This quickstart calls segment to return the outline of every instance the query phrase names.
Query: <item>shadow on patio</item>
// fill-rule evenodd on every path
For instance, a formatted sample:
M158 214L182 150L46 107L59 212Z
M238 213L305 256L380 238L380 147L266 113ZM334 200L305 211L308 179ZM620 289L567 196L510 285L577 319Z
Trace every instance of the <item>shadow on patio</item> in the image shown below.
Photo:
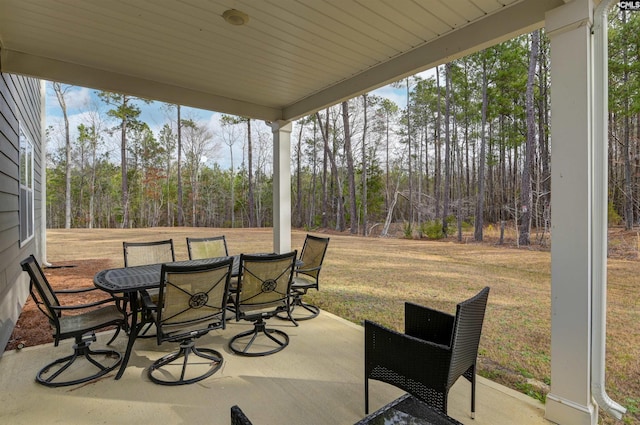
M98 381L82 385L58 388L47 388L36 383L34 378L38 370L48 362L69 352L71 341L64 341L57 349L51 344L6 352L0 360L0 423L23 424L41 423L85 424L90 423L119 424L229 424L229 408L237 403L256 425L281 424L352 424L364 416L363 355L363 328L324 311L317 319L304 322L298 328L285 321L271 320L269 325L281 328L292 337L289 346L281 352L267 357L250 358L233 355L226 346L230 338L248 325L230 321L225 331L215 331L199 340L199 345L220 349L225 358L223 368L210 378L195 384L176 387L159 386L150 382L145 369L156 359L175 348L174 343L157 346L154 339L139 339L136 343L127 369L121 380L115 382L113 373ZM482 378L478 378L476 420L469 417L470 384L462 378L455 384L449 396L449 414L465 424L488 425L514 424L527 425L550 423L543 419L544 409L542 404L526 396ZM376 381L371 381L371 412L401 395L401 391ZM120 352L125 350L126 336L119 336L114 345ZM108 335L101 334L93 347L106 343Z

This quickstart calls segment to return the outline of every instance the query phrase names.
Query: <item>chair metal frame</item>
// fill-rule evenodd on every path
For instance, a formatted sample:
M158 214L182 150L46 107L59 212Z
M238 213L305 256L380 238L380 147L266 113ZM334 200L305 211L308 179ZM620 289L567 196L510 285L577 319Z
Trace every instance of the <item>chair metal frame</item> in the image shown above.
M476 363L479 344L489 291L489 287L485 287L473 297L457 305L455 316L409 302L405 302L405 333L400 333L365 319L365 413L369 411L369 378L388 383L402 389L428 404L446 413L448 393L450 389L461 375L471 382L471 418L475 414Z
M21 262L22 269L30 275L30 293L37 306L47 317L54 330L54 346L58 346L60 341L65 339L74 338L73 354L56 360L48 364L37 373L36 382L49 387L57 387L74 385L94 380L114 370L121 362L121 354L114 350L90 350L90 344L96 341L95 331L111 326L117 326L115 333L106 345L110 345L117 337L121 328L126 328L125 315L116 305L116 299L112 297L87 304L62 306L57 296L90 292L99 289L95 287L72 290L53 290L40 266L34 256L31 255ZM63 380L65 373L75 361L84 358L99 370L92 375L73 379ZM91 309L74 315L63 315L63 312ZM112 305L94 308L108 303L113 303ZM104 364L105 360L110 360L109 364Z
M226 328L226 319L225 315L232 269L233 258L214 263L195 265L180 265L162 264L161 279L157 306L148 295L143 298L144 307L149 310L149 316L153 318L157 331L157 342L159 346L164 342L179 342L179 350L157 360L148 368L148 377L155 383L165 385L181 385L195 383L212 375L222 366L223 356L219 351L208 348L196 347L195 340L213 330ZM187 368L192 355L203 359L211 365L206 372L191 378L186 377ZM171 374L164 368L182 358L180 374L178 378L170 379Z
M229 256L225 235L218 236L201 238L193 238L187 237L186 239L189 259L191 260L221 257ZM201 250L205 251L205 255L199 255Z
M280 351L288 345L289 337L286 333L278 329L267 328L265 320L280 313L288 313L290 306L290 289L297 252L296 250L284 254L250 255L241 254L235 301L233 306L236 316L236 321L245 320L253 322L254 328L236 335L229 341L229 348L236 354L253 357L269 355ZM267 342L275 343L275 349L260 351L251 351L252 346L260 335L264 335ZM248 343L243 343L244 338L249 338Z
M289 311L285 314L279 314L278 317L285 320L290 320L297 326L297 321L308 320L318 316L320 311L319 307L303 302L302 297L306 294L309 289L314 289L319 290L319 276L330 239L307 234L303 246L300 257L302 265L296 268L292 281L291 288L291 295L292 299ZM294 312L297 307L306 311L301 315L294 316Z

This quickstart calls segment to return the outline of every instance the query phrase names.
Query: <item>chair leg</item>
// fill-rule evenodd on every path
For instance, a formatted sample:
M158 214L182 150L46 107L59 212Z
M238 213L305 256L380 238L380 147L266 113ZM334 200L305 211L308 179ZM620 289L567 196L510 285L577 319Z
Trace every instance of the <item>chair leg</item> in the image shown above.
M114 334L111 339L107 342L107 345L111 345L111 344L117 337L118 336L121 329L122 328L118 326Z
M476 379L475 368L474 368L471 385L471 418L475 420L475 404L476 384Z
M179 351L167 355L155 361L148 369L148 376L151 381L158 384L172 386L190 384L200 381L212 375L219 370L223 362L223 356L216 350L205 348L196 348L194 340L190 339L181 342ZM204 359L210 364L210 368L204 373L192 378L185 378L191 354ZM180 366L179 378L175 378L175 374L173 374L167 370L161 370L166 366L181 358L183 358L182 364L175 367Z
M36 381L43 385L51 387L57 387L74 385L90 381L98 378L108 373L120 365L122 358L119 352L112 350L91 350L89 347L91 342L95 341L95 335L92 334L87 336L77 336L73 354L57 360L49 364L40 370L36 376ZM83 357L99 370L92 375L75 379L56 381L74 362ZM94 358L98 356L117 359L112 365L105 365ZM56 371L48 375L52 368L57 367L61 365Z
M302 302L302 296L307 292L295 291L295 294L292 296L293 300L291 301L289 310L287 312L279 313L276 317L283 320L289 320L293 322L297 327L298 325L297 321L308 320L316 317L319 315L320 309L316 306ZM306 310L307 314L296 316L294 318L294 311L297 307Z
M267 329L266 324L263 319L260 319L254 323L254 328L251 330L243 332L234 336L229 343L229 348L235 353L241 355L253 357L270 355L280 351L288 345L289 341L289 337L285 332L275 329ZM251 352L250 349L260 334L264 334L264 336L276 344L276 347L270 350ZM238 341L249 336L251 336L250 340L245 344Z
M368 415L369 411L369 387L368 378L365 377L364 389L365 395L365 415Z

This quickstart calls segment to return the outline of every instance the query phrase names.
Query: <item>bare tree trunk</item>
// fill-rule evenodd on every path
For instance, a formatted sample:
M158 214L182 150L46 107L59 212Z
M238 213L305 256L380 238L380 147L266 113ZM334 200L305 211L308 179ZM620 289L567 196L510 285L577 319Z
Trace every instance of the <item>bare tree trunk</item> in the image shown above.
M436 69L437 100L436 124L434 130L435 148L435 158L434 181L435 211L435 219L441 216L440 215L441 185L441 116L441 95L439 65Z
M178 226L180 227L184 226L183 194L182 175L181 167L182 165L182 136L181 131L182 127L181 114L181 109L180 105L177 105L177 151L178 156L177 161L177 198Z
M230 191L231 199L230 206L231 224L231 228L235 228L235 177L234 172L233 149L233 143L229 143L230 155Z
M166 213L167 215L167 226L173 227L173 221L171 217L171 211L170 192L170 186L171 162L172 152L170 148L170 144L167 144L166 169L166 178L165 185L166 183L167 209Z
M532 199L532 190L531 173L535 152L535 144L536 132L534 102L534 95L533 91L534 87L538 54L539 46L539 31L537 30L531 33L531 44L529 68L525 99L527 127L527 135L525 161L522 172L521 195L521 206L522 212L519 236L519 245L526 246L530 244L531 212L533 204Z
M457 220L457 238L458 242L462 242L462 234L463 212L463 203L462 199L463 195L463 161L464 163L462 152L461 153L462 148L456 139L455 148L454 152L455 154L458 166L458 170L456 182L457 202L457 212L456 216Z
M254 192L253 169L252 139L251 128L251 120L247 117L247 139L248 143L247 147L248 163L248 199L249 227L256 227L256 218L254 200Z
M542 180L543 204L544 212L546 215L550 199L551 182L550 175L550 166L549 141L547 128L549 127L549 112L548 75L548 70L546 56L547 43L542 43L540 47L539 69L540 91L538 134L539 141L542 173L541 182Z
M311 227L316 223L314 223L315 209L316 191L317 169L316 171L317 163L317 152L316 148L317 126L318 124L317 117L314 117L313 123L314 125L313 129L312 164L312 174L311 193L310 202L309 217L308 226Z
M366 146L366 138L368 121L367 120L367 102L368 104L367 94L363 94L363 108L364 118L363 123L362 146L362 207L363 212L362 215L362 224L363 228L362 232L363 236L367 236L367 213L368 215L367 206L367 169Z
M304 125L300 121L300 126L297 146L296 159L296 187L297 203L296 226L301 228L302 224L303 209L302 202L302 193L301 170L301 150L303 131Z
M386 167L385 176L386 174L385 198L385 207L388 211L389 207L389 189L390 185L389 178L389 133L390 113L391 112L387 111L386 116L385 135L386 135L385 139L386 143L385 147L386 155L385 163Z
M450 165L451 161L451 147L450 133L451 95L451 63L447 63L445 67L445 86L446 84L445 96L445 174L444 195L442 221L442 225L443 233L446 237L448 229L447 218L449 214L450 187L451 175Z
M97 141L98 136L96 130L95 123L92 127L92 141L91 139L92 147L92 167L91 174L90 187L89 214L89 229L92 229L94 227L95 215L94 208L95 210L95 195L96 169Z
M65 229L71 228L71 146L69 122L65 97L66 92L69 87L63 88L61 83L55 82L54 81L53 86L54 91L63 114L65 133L65 156L66 160L65 169Z
M122 117L121 126L121 170L122 180L121 184L122 190L122 203L123 213L122 228L129 228L129 199L127 155L127 142L126 138L127 124L127 120ZM125 108L128 101L128 97L124 96L123 101Z
M381 232L381 237L385 237L388 235L388 231L392 220L394 208L396 206L399 193L398 191L399 185L399 178L394 191L394 196L392 201L387 211L387 215L385 221L384 226Z
M412 148L411 127L410 104L410 94L409 79L408 77L405 79L406 83L407 109L407 133L408 155L408 172L409 194L409 222L413 228L414 220L413 193L413 186L412 163Z
M316 113L316 119L318 123L323 140L323 163L322 186L322 227L327 229L329 220L328 213L329 208L328 193L328 151L327 146L329 141L325 139L325 134L328 134L329 128L329 108L326 111L327 116L326 127L323 132L322 123L319 113Z
M347 168L350 203L350 211L351 219L350 230L351 234L358 234L357 215L356 190L355 185L355 174L353 156L351 144L351 138L348 106L348 102L345 100L342 104L342 114L345 137L344 135L345 150L347 162Z
M623 48L623 63L624 67L623 78L623 86L627 91L624 96L623 140L624 181L623 188L624 197L625 225L625 230L632 230L634 219L633 208L633 195L630 150L630 138L631 134L630 121L630 102L631 94L628 90L630 77L629 66L628 48L626 44ZM623 26L627 24L627 15L625 10L621 14Z
M486 151L486 134L487 112L488 101L487 88L488 84L487 71L487 60L484 56L482 63L482 90L481 131L481 140L478 176L478 192L476 205L475 218L474 239L482 242L483 238L485 185Z
M342 185L338 171L334 155L329 145L328 123L329 121L329 112L327 109L327 121L325 131L322 131L322 126L320 126L324 142L325 151L331 166L331 172L336 183L336 187L338 202L336 222L336 230L340 231L344 231L344 221L343 214L344 210L343 205L343 200ZM318 112L315 112L319 122L322 122Z

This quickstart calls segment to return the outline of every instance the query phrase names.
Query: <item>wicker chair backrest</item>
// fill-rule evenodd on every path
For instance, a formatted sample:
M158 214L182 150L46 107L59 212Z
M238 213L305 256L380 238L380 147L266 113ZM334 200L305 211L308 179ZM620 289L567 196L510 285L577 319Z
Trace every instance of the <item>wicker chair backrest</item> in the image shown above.
M451 344L452 357L448 380L448 386L453 385L454 382L473 365L476 361L488 296L490 287L486 287L473 297L457 305L454 327Z

